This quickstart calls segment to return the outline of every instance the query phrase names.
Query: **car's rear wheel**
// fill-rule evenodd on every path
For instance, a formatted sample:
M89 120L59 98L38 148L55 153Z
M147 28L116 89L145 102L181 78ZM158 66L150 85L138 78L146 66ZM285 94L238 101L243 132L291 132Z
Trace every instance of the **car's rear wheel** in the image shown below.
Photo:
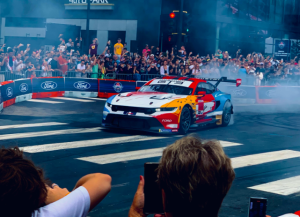
M232 113L231 115L232 111L232 105L230 101L226 101L225 106L224 104L222 119L222 124L221 126L225 127L229 125L231 119Z
M180 124L179 133L182 134L187 134L190 128L191 124L191 116L190 109L188 107L184 107L182 110L180 120Z

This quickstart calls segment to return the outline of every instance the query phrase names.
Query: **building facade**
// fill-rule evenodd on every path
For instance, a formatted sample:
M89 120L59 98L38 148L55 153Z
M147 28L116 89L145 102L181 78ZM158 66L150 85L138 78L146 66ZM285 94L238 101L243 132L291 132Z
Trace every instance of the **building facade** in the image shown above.
M91 38L98 38L99 42L98 53L103 51L109 39L113 39L112 44L116 43L118 37L123 38L123 42L126 42L129 49L133 47L135 53L135 49L144 47L146 43L156 46L159 44L159 31L161 8L161 0L91 0L91 10L89 14L90 24L90 38L87 43L91 43ZM47 37L49 24L57 24L75 26L81 30L81 35L84 39L87 22L87 0L41 0L37 1L33 0L11 0L9 1L1 1L0 5L1 21L1 43L7 43L8 47L13 40L16 43L24 43L33 41L44 45Z

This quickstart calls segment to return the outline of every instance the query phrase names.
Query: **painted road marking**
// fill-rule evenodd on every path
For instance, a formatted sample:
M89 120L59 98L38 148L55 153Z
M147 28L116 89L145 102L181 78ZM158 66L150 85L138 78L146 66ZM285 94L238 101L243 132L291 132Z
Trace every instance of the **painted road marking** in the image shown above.
M0 126L0 130L7 129L22 128L39 127L52 126L67 125L67 123L51 122L47 122L45 123L38 123L26 124L10 125Z
M300 176L296 176L294 177L288 178L271 182L259 185L253 186L254 187L249 187L249 189L257 190L267 192L281 195L286 196L299 192L300 192L300 187L299 183L300 179Z
M48 100L36 99L30 99L32 100L28 100L28 102L36 102L40 103L55 104L63 103L65 102L52 101Z
M99 146L115 144L123 143L147 141L157 139L164 139L167 137L155 137L135 136L125 136L123 137L108 138L102 139L88 140L72 142L59 143L51 144L38 145L23 147L22 148L23 151L31 153L36 153L53 151L69 149L81 148Z
M91 98L94 100L107 101L107 99L105 98Z
M36 137L48 136L53 135L51 136L70 134L76 134L89 133L98 132L102 130L104 128L100 127L96 127L98 128L83 128L71 129L63 130L45 131L36 132L24 133L20 133L10 134L0 135L0 140L17 139L27 138Z
M98 164L106 164L119 162L143 159L154 157L158 157L162 156L162 152L165 148L164 146L163 148L159 148L142 150L126 152L112 154L104 155L93 156L87 157L77 158L77 159ZM243 144L237 143L233 143L221 141L222 146L224 143L224 147L237 146L241 145Z
M55 99L65 100L70 101L85 102L95 102L95 101L87 99L75 98L61 97L52 97Z
M278 151L263 153L245 156L233 158L231 159L232 161L232 165L235 169L244 167L257 165L261 164L266 163L283 160L299 157L300 157L300 153L299 151L285 150L281 150L283 151Z

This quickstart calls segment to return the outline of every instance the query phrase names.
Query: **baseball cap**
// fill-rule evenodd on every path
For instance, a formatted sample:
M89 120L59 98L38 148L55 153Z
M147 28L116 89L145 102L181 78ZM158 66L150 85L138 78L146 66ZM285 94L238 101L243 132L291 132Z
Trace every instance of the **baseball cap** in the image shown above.
M152 56L154 56L154 54L149 55Z

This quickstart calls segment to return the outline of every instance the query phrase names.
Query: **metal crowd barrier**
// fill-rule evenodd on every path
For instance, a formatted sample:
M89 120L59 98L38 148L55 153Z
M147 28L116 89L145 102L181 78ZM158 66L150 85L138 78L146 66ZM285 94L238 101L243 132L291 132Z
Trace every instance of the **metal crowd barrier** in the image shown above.
M130 80L145 81L149 81L155 78L161 77L161 75L159 74L122 74L112 73L108 73L105 75L105 79L109 79L126 80Z

